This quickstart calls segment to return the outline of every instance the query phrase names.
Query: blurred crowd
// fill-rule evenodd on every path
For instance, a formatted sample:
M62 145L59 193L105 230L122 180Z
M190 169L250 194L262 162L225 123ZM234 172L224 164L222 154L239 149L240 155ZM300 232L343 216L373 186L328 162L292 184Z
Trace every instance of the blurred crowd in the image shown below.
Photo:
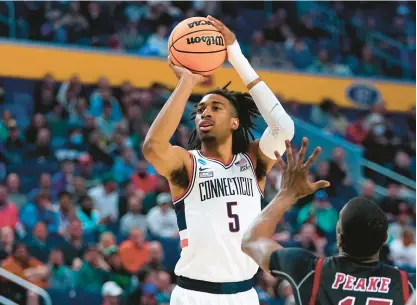
M67 44L99 47L141 55L167 57L167 42L170 32L176 24L186 18L211 14L221 19L234 30L244 52L255 66L269 68L274 67L318 73L372 77L377 76L415 79L415 33L415 2L404 1L378 2L377 6L363 2L304 2L284 1L268 3L260 2L246 2L194 1L184 2L136 1L132 2L114 1L99 2L87 1L50 1L46 2L26 1L15 3L18 30L17 37L60 44ZM0 35L8 36L8 28L0 26ZM386 38L373 39L375 33L382 33ZM0 12L7 14L7 7L0 5Z
M103 304L107 305L130 304L153 305L168 304L175 280L173 270L180 251L177 224L167 181L156 174L152 167L144 161L140 148L151 123L170 94L170 90L163 85L155 83L150 88L134 88L128 81L113 89L105 77L100 78L96 86L84 85L76 75L64 83L57 83L51 75L47 75L33 86L30 122L20 119L7 109L13 101L1 100L2 115L0 125L0 175L3 182L0 186L0 261L1 267L49 291L52 297L59 295L59 304L64 305L65 298L76 299L76 304ZM349 176L344 150L337 146L333 151L331 159L319 162L312 175L312 179L325 179L332 182L331 188L299 201L286 215L277 227L274 238L285 246L303 247L323 256L336 253L335 230L339 212L348 198L358 194ZM360 194L378 202L389 218L390 238L381 253L382 260L410 271L415 271L415 202L407 196L407 189L394 181L385 181L388 192L386 198L377 196L374 182L370 179L363 184ZM390 128L389 119L381 105L376 106L359 120L350 122L342 109L338 109L332 101L326 100L317 107L309 108L307 117L326 132L335 133L365 147L369 158L383 165L387 160L372 159L383 155L381 145L394 145L395 141L383 138ZM289 283L260 272L256 286L262 305L295 303ZM408 140L401 140L393 152L395 156L394 170L415 179L408 163L415 145L415 112L409 112ZM0 294L9 297L19 304L27 304L26 299L35 302L37 297L0 278ZM172 143L186 147L194 123L189 118L193 108L187 108L179 128L172 139ZM264 206L279 191L280 171L275 167L267 177ZM299 103L288 101L286 107L293 116L302 116ZM379 129L382 125L385 129L382 134Z

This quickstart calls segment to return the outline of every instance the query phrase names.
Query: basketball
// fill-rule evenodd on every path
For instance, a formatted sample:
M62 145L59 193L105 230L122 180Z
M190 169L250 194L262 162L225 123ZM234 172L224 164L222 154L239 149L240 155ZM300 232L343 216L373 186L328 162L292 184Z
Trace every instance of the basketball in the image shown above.
M205 75L209 75L215 72L224 62L226 58L226 46L224 37L212 24L206 17L193 17L185 20L178 24L173 30L169 38L168 46L170 58L174 65L185 67L194 73Z

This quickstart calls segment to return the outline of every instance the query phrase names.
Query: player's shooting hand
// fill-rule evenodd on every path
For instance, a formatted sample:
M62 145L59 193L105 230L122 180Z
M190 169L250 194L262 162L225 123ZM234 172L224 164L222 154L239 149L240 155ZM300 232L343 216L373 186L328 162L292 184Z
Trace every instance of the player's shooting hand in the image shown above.
M222 35L223 35L225 39L226 45L230 45L234 43L236 41L236 37L234 33L226 26L220 21L217 19L209 15L207 18L208 19L212 22L214 27L219 30Z
M305 156L307 151L308 142L307 138L303 138L302 145L298 155L295 159L293 153L289 140L286 141L286 151L288 164L284 162L278 152L275 153L279 164L283 170L283 174L281 184L281 191L285 191L287 192L296 199L302 198L313 193L322 188L330 186L330 182L323 180L313 183L308 178L310 168L315 163L321 152L321 148L317 147L307 161L304 163Z
M168 57L168 62L169 66L173 71L178 79L185 78L183 79L188 79L192 81L193 85L196 85L204 82L208 80L208 78L202 75L192 73L191 71L183 67L177 66L173 64L169 56Z

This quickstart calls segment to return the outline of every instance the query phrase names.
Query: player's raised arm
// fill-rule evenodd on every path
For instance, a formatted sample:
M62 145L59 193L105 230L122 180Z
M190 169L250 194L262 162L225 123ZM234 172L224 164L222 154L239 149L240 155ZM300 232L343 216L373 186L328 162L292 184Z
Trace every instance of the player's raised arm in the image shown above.
M308 180L308 175L310 167L314 164L320 153L320 148L316 148L314 152L304 164L304 158L307 150L308 140L304 137L297 161L294 159L292 150L289 140L285 140L288 164L283 161L278 152L274 152L279 164L283 170L283 174L280 192L274 198L270 203L253 222L246 232L242 241L242 250L253 259L264 271L269 272L270 256L274 250L281 248L279 244L272 240L272 236L278 223L281 219L286 211L299 199L313 193L319 189L330 186L329 181L320 181L313 183Z
M179 80L178 84L174 91L159 113L157 117L151 126L146 136L142 150L145 158L155 169L161 175L168 177L174 170L182 167L189 158L188 152L184 148L173 146L169 142L179 124L187 102L195 85L199 84L205 80L203 76L195 74L184 68L175 66L169 61L170 66Z
M259 77L255 70L251 66L249 62L242 53L235 36L223 23L211 16L206 17L215 24L213 25L224 35L227 46L228 59L242 79L249 91L260 112L267 123L268 127L263 134L259 142L259 151L270 160L276 160L274 152L277 151L282 155L285 151L285 140L292 140L294 133L294 122L284 109L275 95L263 81ZM268 163L273 164L273 162Z

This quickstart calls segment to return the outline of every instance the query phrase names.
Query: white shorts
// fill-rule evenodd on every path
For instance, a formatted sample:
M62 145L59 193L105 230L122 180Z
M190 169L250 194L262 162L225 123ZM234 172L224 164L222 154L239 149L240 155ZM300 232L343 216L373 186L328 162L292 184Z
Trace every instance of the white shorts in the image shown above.
M213 294L192 290L185 289L181 287L176 286L173 291L171 297L170 305L259 305L259 299L256 290L253 288L247 291L242 292L234 294Z

